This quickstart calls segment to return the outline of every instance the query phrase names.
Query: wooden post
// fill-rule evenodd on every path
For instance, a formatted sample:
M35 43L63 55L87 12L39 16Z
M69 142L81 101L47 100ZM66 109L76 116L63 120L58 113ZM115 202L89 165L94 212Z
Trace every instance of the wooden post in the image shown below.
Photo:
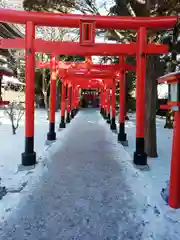
M36 154L34 151L34 112L35 86L35 54L34 47L35 31L35 27L33 23L34 22L27 22L26 25L26 35L25 39L26 45L25 47L26 51L25 55L26 61L26 74L25 103L25 109L26 107L25 114L25 150L23 154L22 152L22 165L26 166L35 165L36 161Z
M145 134L144 124L145 118L145 87L146 67L146 57L144 52L145 50L145 46L147 42L147 33L146 28L142 27L138 30L137 45L137 59L136 63L137 71L136 69L137 74L136 87L136 149L134 153L134 157L133 162L135 163L133 164L146 166L147 164L147 155L145 152L144 134Z

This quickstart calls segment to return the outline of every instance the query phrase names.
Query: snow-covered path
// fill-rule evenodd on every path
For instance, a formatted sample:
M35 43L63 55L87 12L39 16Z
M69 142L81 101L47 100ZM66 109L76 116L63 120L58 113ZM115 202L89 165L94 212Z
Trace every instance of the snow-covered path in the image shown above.
M117 154L107 136L109 132L106 126L101 122L99 113L92 110L78 113L70 132L64 138L64 143L52 158L52 162L48 166L48 171L42 178L38 186L19 207L19 210L6 222L5 226L1 226L0 236L2 240L6 239L29 240L41 240L80 239L84 240L89 239L97 240L114 239L144 239L142 236L144 225L139 208L140 207L126 181L127 175L126 169L116 161Z
M132 165L132 159L130 155L121 144L117 143L117 135L111 132L107 123L103 120L98 111L91 110L80 111L76 117L66 129L61 132L56 142L49 150L46 157L47 159L43 161L44 169L35 181L29 182L27 186L21 191L21 198L15 208L2 223L0 229L0 239L3 240L65 240L80 239L87 240L151 240L180 240L179 221L179 211L170 209L161 198L156 196L157 190L154 184L147 175L153 175L153 169L149 172L141 172Z

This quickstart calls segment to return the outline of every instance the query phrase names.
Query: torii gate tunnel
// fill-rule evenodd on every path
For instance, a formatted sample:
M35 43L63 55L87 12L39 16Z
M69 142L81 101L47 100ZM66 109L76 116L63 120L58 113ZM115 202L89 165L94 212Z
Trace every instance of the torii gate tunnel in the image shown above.
M117 69L109 69L109 73L103 67L97 71L86 76L86 73L81 76L77 75L78 67L67 69L59 67L59 75L63 80L61 110L61 116L64 117L65 101L65 91L64 87L68 84L68 95L71 95L71 106L68 98L68 104L67 111L74 110L78 107L77 103L78 89L90 85L90 82L96 81L95 87L101 88L101 111L107 111L108 116L110 113L110 88L112 91L112 129L115 125L115 89L116 79L120 78L120 108L121 113L119 118L121 135L120 140L126 140L126 135L124 131L124 108L125 96L124 92L125 70L125 62L124 57L130 55L136 55L136 72L137 76L136 83L136 149L134 153L134 163L138 165L147 165L147 156L144 149L144 130L145 100L145 94L146 54L160 54L168 52L168 45L147 44L147 29L173 29L177 23L178 18L174 16L152 17L129 17L107 16L84 15L72 14L60 14L33 12L20 11L5 9L0 9L0 22L6 22L24 24L26 25L26 30L25 39L4 39L0 41L0 48L25 48L26 54L26 94L25 135L25 150L22 154L22 165L32 165L36 163L36 154L34 151L34 84L35 52L47 52L54 55L59 54L65 54L89 56L97 55L120 56L119 75L114 74ZM62 42L35 40L35 26L48 26L59 27L80 28L80 43L68 42ZM136 43L124 44L109 44L95 43L95 29L125 29L137 31L137 39ZM54 124L54 106L55 102L54 97L55 81L57 77L56 71L57 67L55 61L51 66L52 73L51 78L50 109L50 124L49 139L55 139ZM61 74L65 70L65 75ZM114 72L113 76L109 75ZM97 79L100 79L98 84Z

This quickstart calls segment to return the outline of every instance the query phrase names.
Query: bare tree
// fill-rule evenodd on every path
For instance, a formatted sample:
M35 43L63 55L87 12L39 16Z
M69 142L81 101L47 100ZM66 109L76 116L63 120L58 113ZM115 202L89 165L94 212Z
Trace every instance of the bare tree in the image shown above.
M37 37L45 40L62 41L66 40L75 41L78 37L78 33L76 29L74 30L69 31L71 30L65 28L51 27L37 27L36 31L37 33ZM44 102L45 108L47 112L47 118L49 118L49 104L48 93L50 85L50 82L45 70L45 68L43 68L41 69L42 77L42 93L44 98ZM50 61L50 55L44 53L40 53L38 54L37 55L37 60L39 60L42 62L46 62Z
M16 133L17 128L18 130L20 120L21 120L24 114L25 110L25 109L22 103L17 101L12 101L11 103L4 108L4 112L5 116L7 116L11 122L12 128L12 132L14 136Z

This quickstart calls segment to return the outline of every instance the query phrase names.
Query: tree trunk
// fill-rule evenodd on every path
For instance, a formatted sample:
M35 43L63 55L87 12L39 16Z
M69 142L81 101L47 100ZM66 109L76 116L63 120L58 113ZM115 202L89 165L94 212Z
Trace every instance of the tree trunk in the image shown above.
M49 108L48 97L48 92L47 94L48 90L48 85L46 81L46 75L44 67L42 70L42 92L44 97L44 101L45 109L47 113L47 120L49 120L49 113L48 106Z
M49 120L49 106L48 99L47 92L43 92L44 98L45 109L47 113L47 120Z
M14 125L13 124L12 122L12 131L13 135L16 135L16 129Z
M146 86L146 92L145 113L145 150L146 152L149 157L154 158L158 156L157 151L156 127L156 119L157 99L157 78L162 75L162 66L160 62L160 60L158 56L149 56L147 59L147 65Z
M4 77L0 76L0 100L2 100L2 78Z

